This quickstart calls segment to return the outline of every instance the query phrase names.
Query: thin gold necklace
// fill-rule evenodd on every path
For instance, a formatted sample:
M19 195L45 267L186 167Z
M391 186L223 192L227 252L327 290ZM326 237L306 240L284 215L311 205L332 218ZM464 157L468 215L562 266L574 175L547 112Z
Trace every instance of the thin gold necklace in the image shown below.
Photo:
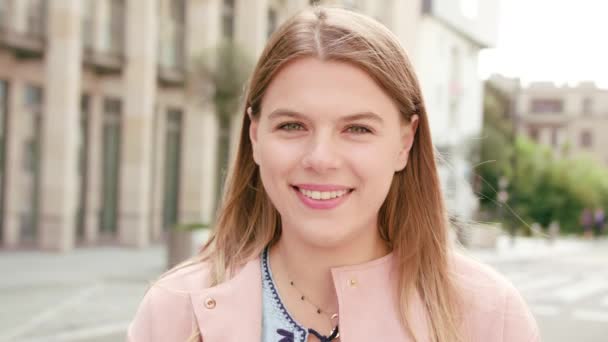
M333 320L338 318L338 313L336 313L330 314L330 311L328 310L323 309L308 298L295 284L295 283L287 273L287 275L289 280L290 286L294 288L300 295L300 299L301 301L305 301L307 302L314 307L315 307L317 314L323 314L327 316L330 320L330 322L333 322Z
M322 314L328 317L330 325L333 327L328 336L335 335L335 338L339 337L338 324L334 325L334 320L337 320L339 316L337 312L330 314L330 311L323 309L318 305L307 297L296 285L289 273L287 264L284 260L286 259L282 257L283 261L285 270L290 286L295 289L299 293L299 297L301 301L306 302L312 306L316 309L316 313L320 315Z

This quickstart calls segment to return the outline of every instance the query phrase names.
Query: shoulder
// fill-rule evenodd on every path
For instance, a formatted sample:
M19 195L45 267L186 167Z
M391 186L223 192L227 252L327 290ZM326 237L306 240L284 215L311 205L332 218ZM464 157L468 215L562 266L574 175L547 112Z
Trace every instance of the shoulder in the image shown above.
M522 296L509 280L489 266L461 252L453 252L451 260L451 274L463 304L466 330L474 336L472 340L515 341L539 341L539 331L535 320Z
M170 271L158 280L151 284L145 294L129 327L128 332L129 341L187 341L196 330L196 322L192 305L192 295L202 292L209 287L210 279L210 267L208 263L200 262Z

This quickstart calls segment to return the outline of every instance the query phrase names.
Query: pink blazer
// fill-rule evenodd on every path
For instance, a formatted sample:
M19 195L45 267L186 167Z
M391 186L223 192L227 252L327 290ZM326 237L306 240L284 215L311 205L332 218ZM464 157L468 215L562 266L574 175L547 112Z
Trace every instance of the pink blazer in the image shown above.
M233 278L217 286L206 288L209 273L207 264L191 266L178 271L155 283L146 293L128 330L128 340L134 342L149 342L186 341L198 326L204 342L230 342L261 341L262 279L259 257L247 263ZM463 331L468 342L522 342L541 341L535 320L517 290L503 277L488 267L462 255L455 255L451 265L465 300ZM391 254L364 264L332 269L332 274L338 297L341 341L350 342L389 341L414 341L400 323L393 274L393 258ZM412 329L420 342L429 341L427 316L420 299L417 295L411 302L409 310Z

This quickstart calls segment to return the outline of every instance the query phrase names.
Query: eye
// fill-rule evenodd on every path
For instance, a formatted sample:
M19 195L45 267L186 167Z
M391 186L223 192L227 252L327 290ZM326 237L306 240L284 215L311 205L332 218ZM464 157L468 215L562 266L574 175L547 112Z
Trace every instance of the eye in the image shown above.
M277 128L281 130L288 131L300 130L303 128L301 124L296 122L290 122L288 123L282 124Z
M351 126L347 129L356 134L362 134L371 133L373 132L369 129L363 126Z

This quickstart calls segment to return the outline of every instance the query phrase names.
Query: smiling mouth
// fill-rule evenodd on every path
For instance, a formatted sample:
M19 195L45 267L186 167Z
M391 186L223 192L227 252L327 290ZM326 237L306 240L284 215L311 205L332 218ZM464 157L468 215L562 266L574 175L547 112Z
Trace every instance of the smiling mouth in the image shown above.
M341 190L331 191L321 191L301 189L301 188L292 185L291 187L295 190L299 192L303 195L310 199L319 201L336 199L344 196L351 193L355 190L354 188Z

